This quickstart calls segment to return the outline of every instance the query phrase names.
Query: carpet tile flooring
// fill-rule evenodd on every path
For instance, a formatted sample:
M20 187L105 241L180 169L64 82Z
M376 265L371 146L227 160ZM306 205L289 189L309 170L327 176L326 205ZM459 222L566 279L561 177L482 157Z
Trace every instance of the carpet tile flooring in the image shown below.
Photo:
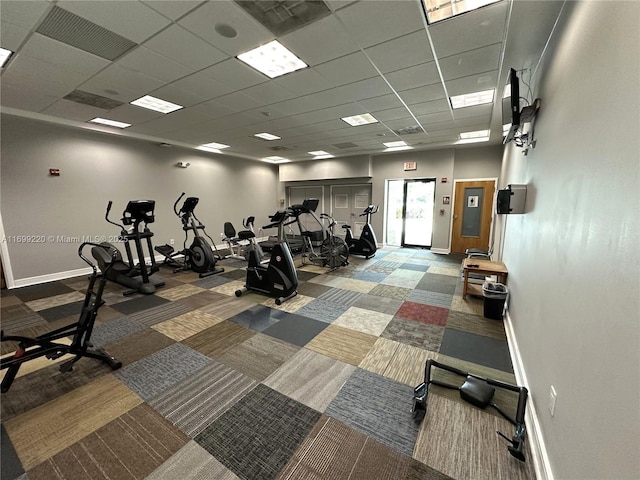
M3 480L111 479L116 480L266 480L270 479L359 480L535 479L531 454L526 444L527 463L513 459L495 430L511 435L513 427L494 411L481 410L463 401L457 391L433 386L425 419L417 423L410 412L414 387L423 380L425 363L428 358L486 377L515 384L503 322L484 318L482 298L461 296L460 255L438 255L425 250L384 247L371 259L351 257L349 265L332 271L295 260L299 276L298 295L278 306L274 299L252 292L236 298L235 290L244 285L246 262L231 258L218 262L225 272L201 279L193 272L174 273L164 267L154 277L167 283L153 295L123 296L124 287L108 283L91 341L124 363L116 372L98 361L83 357L70 372L59 372L60 360L39 359L24 365L9 391L0 398L1 435L0 476ZM86 275L1 292L2 329L13 334L37 336L77 320L87 282ZM497 389L494 400L512 415L518 399L510 392ZM433 378L458 385L465 379L439 369ZM17 349L16 342L2 342L3 356Z

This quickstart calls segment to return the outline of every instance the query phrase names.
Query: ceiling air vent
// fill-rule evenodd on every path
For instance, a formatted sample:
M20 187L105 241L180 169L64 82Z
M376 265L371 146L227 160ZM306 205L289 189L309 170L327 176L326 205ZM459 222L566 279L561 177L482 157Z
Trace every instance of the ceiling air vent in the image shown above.
M59 7L55 5L36 30L36 32L63 43L112 61L116 59L137 45L132 41L113 32Z
M124 104L122 102L98 95L97 95L79 90L75 90L62 98L76 102L107 110L113 109Z
M286 151L290 150L290 148L285 146L271 146L273 147L268 147L269 150L274 151Z
M261 24L271 31L274 35L279 36L289 33L328 15L332 12L323 0L277 0L273 1L255 0L235 0L238 5L242 8Z
M337 148L344 149L356 147L358 147L358 145L354 143L350 142L343 142L345 143L333 144L333 146Z
M414 125L412 126L404 127L393 131L398 135L406 135L418 133L423 133L424 131L422 127L418 125Z

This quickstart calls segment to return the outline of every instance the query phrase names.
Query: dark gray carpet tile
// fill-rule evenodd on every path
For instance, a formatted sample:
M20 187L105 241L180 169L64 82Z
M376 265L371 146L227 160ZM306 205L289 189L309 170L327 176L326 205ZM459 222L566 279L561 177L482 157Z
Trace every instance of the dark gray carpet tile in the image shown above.
M226 271L220 275L231 280L245 280L247 275L246 268L246 261L244 265L245 266L238 268L240 269L232 270L224 270Z
M419 426L414 420L410 411L413 397L413 388L409 386L358 368L347 381L338 394L325 410L325 414L334 417L352 428L365 434L380 442L405 454L411 456L417 437Z
M10 292L24 302L50 297L62 294L75 292L76 291L60 281L55 281L46 283L22 287L13 290Z
M226 267L236 269L242 269L247 267L247 261L242 258L238 258L232 257L221 260L218 264L219 267ZM225 274L227 271L225 268Z
M244 327L257 331L263 331L281 320L277 315L277 311L263 305L257 305L247 309L240 313L229 318L228 320Z
M388 314L395 315L403 303L403 300L396 299L367 294L363 294L353 305L355 307L363 308L365 309Z
M501 340L446 327L439 350L434 350L446 355L482 365L506 372L513 373L513 368L508 345L505 339Z
M454 294L458 280L458 278L446 275L428 273L427 271L414 289L429 291L451 295Z
M503 322L485 318L480 315L450 310L447 320L447 328L452 328L476 334L494 338L499 340L506 341L506 334Z
M356 272L353 276L354 279L379 283L387 277L386 273L371 271L367 269L362 271Z
M232 281L233 280L229 278L220 274L216 274L211 276L196 280L196 281L192 282L193 285L208 289L216 287ZM220 267L220 263L216 266Z
M153 398L194 372L213 361L204 355L182 344L174 344L139 360L115 372L116 376L132 390L146 400Z
M320 296L324 293L332 290L332 287L315 283L305 282L300 284L299 284L297 289L300 296L302 295L316 298Z
M429 265L424 265L408 263L404 263L398 268L405 270L417 271L422 272L426 272L429 267Z
M2 308L2 312L0 315L2 330L6 333L15 333L25 329L39 325L43 325L48 322L38 314L32 311L24 305L21 304ZM5 312L11 312L6 314Z
M266 329L262 331L262 333L295 345L302 347L314 338L329 325L328 323L304 317L297 314L291 314L283 312L280 321Z
M148 401L152 407L187 435L193 438L218 418L256 385L256 381L216 361L212 362L191 374L175 385Z
M185 303L179 302L168 302L156 307L133 313L127 316L133 321L136 321L148 326L151 326L191 311L195 308Z
M0 478L8 480L13 480L25 473L19 458L3 425L1 425L0 448L1 467L0 470Z
M408 301L446 308L450 308L453 296L450 294L421 290L412 290L407 299Z
M451 477L432 468L412 458L410 459L403 477L403 480L453 480Z
M332 303L345 306L352 306L363 294L359 292L349 291L351 290L345 290L338 288L334 288L319 296L318 299Z
M112 305L113 308L126 315L130 315L141 311L160 306L168 303L171 301L155 295L146 295L133 298L129 300Z
M301 282L306 282L319 275L316 273L310 272L302 270L298 270L297 273L298 281Z
M79 318L84 302L83 300L78 301L54 307L39 311L38 314L48 322L52 322L68 317L77 315Z
M324 300L318 298L313 300L296 311L296 314L312 319L318 320L327 323L331 323L346 311L350 307L343 305L337 304L330 301Z
M103 347L109 343L131 335L146 328L146 325L138 321L125 317L120 317L122 318L111 320L100 325L96 325L91 336L91 343L97 347Z
M427 350L437 352L440 346L444 332L444 327L424 323L399 317L394 317L389 323L380 336L392 340Z
M286 464L320 417L320 413L302 404L263 385L259 384L219 418L195 437L195 441L242 479L274 480L278 473Z

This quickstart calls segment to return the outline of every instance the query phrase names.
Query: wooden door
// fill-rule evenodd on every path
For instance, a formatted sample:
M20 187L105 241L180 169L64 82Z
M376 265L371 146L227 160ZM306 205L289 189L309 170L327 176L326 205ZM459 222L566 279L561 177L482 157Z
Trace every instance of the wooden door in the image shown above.
M488 250L490 240L495 188L495 180L486 181L465 181L456 183L454 201L451 249L451 253L464 253L467 248L479 248Z

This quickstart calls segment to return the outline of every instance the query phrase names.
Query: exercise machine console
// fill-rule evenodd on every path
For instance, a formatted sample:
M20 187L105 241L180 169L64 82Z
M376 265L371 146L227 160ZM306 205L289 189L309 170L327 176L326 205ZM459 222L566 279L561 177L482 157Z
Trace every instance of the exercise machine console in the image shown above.
M62 373L72 371L75 363L83 357L93 358L103 361L114 370L119 369L123 364L103 349L94 348L90 342L91 336L99 308L104 304L102 297L109 271L115 264L116 259L112 254L112 250L101 244L86 242L79 245L78 256L92 268L92 273L78 321L33 338L19 335L6 335L1 331L1 341L9 341L18 342L18 347L12 356L6 357L1 359L0 369L8 369L0 385L0 391L5 394L10 388L21 366L27 362L42 357L54 360L68 354L75 355L70 359L62 363L59 368ZM92 255L100 258L103 265L102 276L99 276L97 266L84 256L83 249L88 245L92 246ZM73 337L70 344L56 342L67 337Z

